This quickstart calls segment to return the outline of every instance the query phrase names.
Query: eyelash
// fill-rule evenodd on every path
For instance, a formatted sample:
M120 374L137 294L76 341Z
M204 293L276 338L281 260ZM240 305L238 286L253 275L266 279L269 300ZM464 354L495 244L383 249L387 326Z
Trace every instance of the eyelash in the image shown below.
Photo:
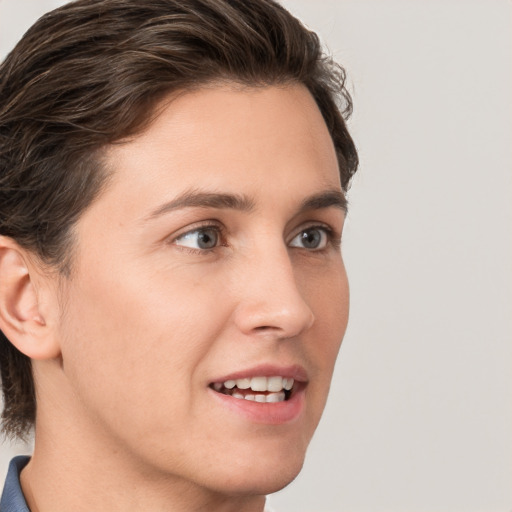
M196 226L179 235L172 240L172 244L180 250L187 253L195 255L208 255L216 250L220 247L227 247L229 244L225 242L226 236L226 230L224 226L220 224L209 222ZM208 230L208 229L215 230L221 242L210 249L197 249L177 244L176 241L189 235L199 231Z
M325 247L321 249L310 249L302 248L310 253L321 253L333 248L337 250L341 248L341 236L336 233L330 226L324 224L320 224L312 224L301 228L292 238L293 241L298 235L309 230L317 230L321 231L325 234L327 238Z
M221 247L230 247L226 240L226 230L223 225L211 222L207 222L196 226L173 238L171 242L175 247L182 251L195 255L200 255L204 256L209 254ZM189 247L175 243L181 239L196 232L209 230L210 229L216 231L219 237L220 243L211 248L199 249ZM289 243L302 233L307 231L316 229L321 231L327 236L326 246L321 249L310 249L302 248L308 252L321 253L330 248L339 249L341 245L341 237L330 227L324 224L312 224L301 228L291 239Z

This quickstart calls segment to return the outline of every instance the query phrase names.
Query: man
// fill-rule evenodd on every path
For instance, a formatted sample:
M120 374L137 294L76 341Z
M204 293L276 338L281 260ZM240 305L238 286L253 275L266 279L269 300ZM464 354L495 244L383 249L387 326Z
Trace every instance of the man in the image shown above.
M334 364L348 319L348 287L340 250L348 184L357 166L357 154L343 118L352 107L343 84L344 72L322 54L317 37L271 0L80 0L46 15L33 26L0 68L0 330L0 365L4 398L4 431L19 437L34 426L35 446L33 456L12 461L0 507L3 512L81 510L263 511L266 495L287 485L301 470L307 446L323 411Z

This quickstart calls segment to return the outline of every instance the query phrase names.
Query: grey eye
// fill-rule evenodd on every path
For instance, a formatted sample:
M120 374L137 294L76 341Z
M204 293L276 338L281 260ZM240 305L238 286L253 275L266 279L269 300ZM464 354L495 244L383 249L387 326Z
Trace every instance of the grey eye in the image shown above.
M195 249L210 249L219 245L219 234L217 229L208 227L206 228L200 228L186 233L177 238L174 243L178 245Z
M312 227L306 229L302 231L297 235L293 238L289 245L292 247L297 247L312 250L317 250L325 248L327 244L328 240L328 236L325 229L317 227Z

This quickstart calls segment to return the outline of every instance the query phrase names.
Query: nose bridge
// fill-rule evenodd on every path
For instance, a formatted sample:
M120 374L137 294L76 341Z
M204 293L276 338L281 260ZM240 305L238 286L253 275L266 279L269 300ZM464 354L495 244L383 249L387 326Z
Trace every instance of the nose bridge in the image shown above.
M310 328L314 321L313 313L297 282L293 264L286 246L282 240L272 242L267 240L259 249L246 256L242 268L243 276L240 281L240 299L236 313L236 321L240 329L246 333L253 333L272 334L281 338L291 338Z

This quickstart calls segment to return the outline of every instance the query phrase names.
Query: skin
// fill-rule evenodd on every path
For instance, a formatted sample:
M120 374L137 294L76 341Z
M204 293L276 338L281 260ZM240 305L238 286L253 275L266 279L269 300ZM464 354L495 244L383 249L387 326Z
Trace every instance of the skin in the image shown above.
M44 340L34 363L38 405L35 452L21 479L32 512L81 510L224 511L262 512L265 495L286 486L300 471L309 442L324 409L335 361L348 319L348 284L339 246L345 214L339 204L299 211L305 199L327 191L341 193L338 165L332 141L316 103L303 86L248 88L220 85L181 95L162 105L161 114L143 134L106 150L106 166L113 174L106 189L77 222L73 271L70 279L32 270L31 287ZM294 420L277 425L254 421L214 400L209 384L219 377L262 364L301 365L308 375L303 408ZM170 208L168 203L188 191L244 196L245 208L202 206ZM198 246L198 230L206 224L219 242L209 251ZM299 235L308 229L324 238L324 248L304 248Z

